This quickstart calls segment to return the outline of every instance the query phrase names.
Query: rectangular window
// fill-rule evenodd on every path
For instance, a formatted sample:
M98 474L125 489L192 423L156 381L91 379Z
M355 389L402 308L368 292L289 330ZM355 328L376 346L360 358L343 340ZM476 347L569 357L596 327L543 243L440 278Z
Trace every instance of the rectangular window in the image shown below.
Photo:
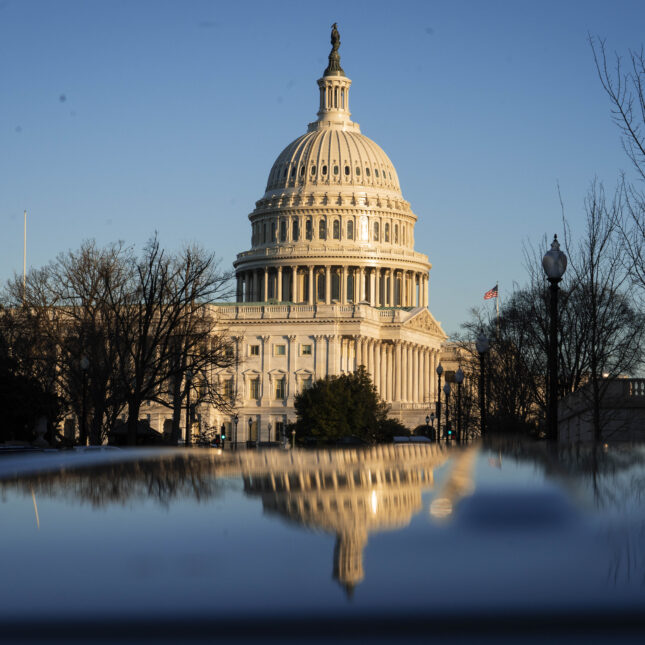
M310 389L312 386L313 380L312 382L312 377L308 377L304 379L303 380L302 385L302 389L305 390Z
M278 400L284 400L285 396L285 378L283 377L276 380L275 387L275 398Z
M310 344L302 344L301 347L301 355L305 356L307 355L311 355L312 353L312 345Z
M250 345L249 348L249 355L252 356L259 356L260 353L259 348L260 350L259 345Z
M277 356L285 356L286 354L286 346L284 345L274 345L274 355Z
M224 382L224 397L228 399L233 399L234 395L233 380L231 377L230 379L226 379Z
M299 224L297 219L293 219L292 240L294 241L298 241L299 239Z
M281 242L285 242L287 237L287 223L284 219L280 223L280 240Z
M252 378L249 383L249 399L259 400L260 383L259 378Z

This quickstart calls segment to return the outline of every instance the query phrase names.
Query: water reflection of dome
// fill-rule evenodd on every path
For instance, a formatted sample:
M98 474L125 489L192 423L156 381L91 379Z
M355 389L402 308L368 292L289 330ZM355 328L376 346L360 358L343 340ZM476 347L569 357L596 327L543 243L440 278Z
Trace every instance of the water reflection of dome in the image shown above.
M447 460L448 454L444 447L414 446L381 446L368 450L304 453L297 456L276 454L272 464L267 463L263 472L249 472L244 476L245 492L261 496L264 509L307 527L335 534L337 538L334 550L334 576L349 593L364 577L362 554L370 533L404 527L422 506L421 490L434 486L433 471Z

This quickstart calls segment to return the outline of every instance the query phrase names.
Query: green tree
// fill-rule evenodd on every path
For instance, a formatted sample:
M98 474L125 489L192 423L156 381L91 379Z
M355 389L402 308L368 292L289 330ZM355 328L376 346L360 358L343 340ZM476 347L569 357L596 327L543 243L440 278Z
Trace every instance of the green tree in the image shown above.
M296 396L294 404L297 416L296 429L299 437L312 437L322 442L336 441L348 436L355 436L369 443L373 443L391 440L392 436L399 434L409 434L408 429L396 420L388 418L389 406L381 400L364 366L360 366L354 373L328 377L316 381L313 385Z

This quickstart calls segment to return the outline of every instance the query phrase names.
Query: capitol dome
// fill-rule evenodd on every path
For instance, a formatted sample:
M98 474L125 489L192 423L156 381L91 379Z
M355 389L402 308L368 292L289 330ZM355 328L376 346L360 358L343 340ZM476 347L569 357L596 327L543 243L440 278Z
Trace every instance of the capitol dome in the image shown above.
M348 129L327 127L315 128L320 122L310 125L310 131L296 139L281 152L270 171L266 189L269 197L272 193L292 189L322 189L346 187L374 192L384 192L391 191L400 196L400 189L396 171L392 163L383 150L373 141L360 133L358 126Z
M234 264L238 280L237 299L248 302L275 301L313 304L368 303L376 307L427 307L428 257L414 249L414 229L417 219L401 192L397 172L387 155L374 141L362 134L359 125L351 120L349 94L352 83L340 66L340 37L336 29L332 34L332 49L327 67L317 82L319 93L317 119L309 124L306 132L284 148L271 167L265 191L249 215L251 226L251 249L238 254Z

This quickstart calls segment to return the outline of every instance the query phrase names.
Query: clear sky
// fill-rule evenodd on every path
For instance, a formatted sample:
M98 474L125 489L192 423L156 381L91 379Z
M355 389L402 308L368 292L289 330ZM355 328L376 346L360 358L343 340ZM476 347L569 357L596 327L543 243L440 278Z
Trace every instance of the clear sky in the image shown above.
M343 70L353 80L350 108L363 133L380 144L396 166L403 192L417 215L416 248L431 260L430 309L449 334L456 331L472 306L484 306L483 293L499 281L502 298L524 280L522 242L561 232L558 182L574 232L581 223L583 197L594 176L612 186L621 168L631 173L594 68L587 33L606 38L609 50L639 49L644 40L645 1L407 1L246 2L109 0L0 0L0 282L22 270L22 211L28 209L28 265L39 266L90 237L104 243L121 239L139 246L157 229L163 245L173 248L193 240L216 252L227 269L238 252L250 247L249 213L263 193L272 163L286 145L304 132L318 109L317 81L328 61L330 24L339 22Z

